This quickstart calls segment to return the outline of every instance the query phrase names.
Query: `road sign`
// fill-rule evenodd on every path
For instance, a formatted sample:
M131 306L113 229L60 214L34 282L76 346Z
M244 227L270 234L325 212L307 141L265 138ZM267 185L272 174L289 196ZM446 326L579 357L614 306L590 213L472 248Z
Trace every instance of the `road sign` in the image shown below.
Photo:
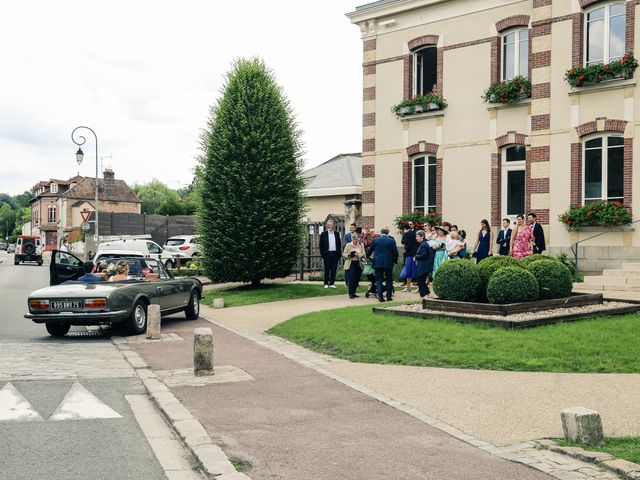
M90 230L90 225L87 223L83 223L82 226L82 230L86 232Z
M88 221L90 217L93 212L92 211L84 210L80 212L84 222L88 222Z

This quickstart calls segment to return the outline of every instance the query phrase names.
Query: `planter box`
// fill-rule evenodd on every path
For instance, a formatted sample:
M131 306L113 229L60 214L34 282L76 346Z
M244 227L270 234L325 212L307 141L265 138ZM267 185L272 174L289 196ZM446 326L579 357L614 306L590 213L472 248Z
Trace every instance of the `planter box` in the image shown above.
M437 110L441 110L437 103L430 103L425 107L422 105L417 105L413 107L408 106L400 108L399 113L400 116L404 116L417 114L424 113L430 111Z
M560 308L566 308L598 304L602 304L603 300L602 294L577 294L569 297L547 300L540 300L533 302L527 302L508 304L496 304L454 301L435 299L427 299L423 300L423 309L428 310L473 314L506 316L519 313L530 312Z
M573 83L569 82L570 85L577 88L590 86L613 81L620 80L625 80L633 78L634 72L622 72L611 77L609 78L605 78L600 81L594 81L580 82L576 81Z

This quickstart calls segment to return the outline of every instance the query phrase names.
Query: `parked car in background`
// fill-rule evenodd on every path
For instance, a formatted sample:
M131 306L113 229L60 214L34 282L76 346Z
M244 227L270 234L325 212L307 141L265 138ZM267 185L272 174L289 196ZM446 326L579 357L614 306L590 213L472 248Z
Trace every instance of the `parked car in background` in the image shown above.
M127 262L129 269L129 279L117 281L83 282L76 280L84 274L83 261L67 252L53 250L50 268L50 282L52 286L36 290L30 294L27 301L28 311L25 317L36 323L44 323L49 334L57 337L66 335L72 325L104 325L121 326L131 334L140 334L145 332L147 324L147 307L151 304L159 305L162 315L183 312L188 320L196 320L199 315L202 284L198 279L187 277L174 279L157 259L139 257L118 259Z
M6 250L4 251L8 250L8 245L5 243L0 243L0 250Z
M16 248L16 244L10 244L7 249L7 252L10 253L15 253Z
M137 257L145 257L141 252L133 250L115 250L99 250L91 259L95 265L98 265L101 261L106 260L113 261L121 258L130 257L128 258Z
M104 242L99 244L94 258L98 256L102 251L111 251L122 250L138 252L142 254L142 256L156 259L164 264L169 270L174 265L175 259L172 253L165 250L156 243L148 239L132 238L134 239L127 239Z
M182 264L195 259L200 255L200 246L198 236L194 235L181 235L171 237L167 240L163 248L173 254L176 259ZM173 268L177 266L177 262L171 267Z
M41 238L38 236L21 236L23 235L17 237L16 248L14 258L14 264L17 265L23 262L35 262L39 265L43 265L42 252L42 247Z

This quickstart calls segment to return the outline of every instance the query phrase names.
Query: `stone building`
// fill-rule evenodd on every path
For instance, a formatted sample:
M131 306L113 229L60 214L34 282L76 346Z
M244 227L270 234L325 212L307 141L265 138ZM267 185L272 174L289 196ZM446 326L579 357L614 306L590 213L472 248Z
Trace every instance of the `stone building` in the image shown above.
M638 0L381 0L358 7L346 16L361 29L363 45L363 99L362 206L363 222L380 227L391 224L396 215L418 209L436 209L445 219L463 226L473 238L483 217L499 228L501 217L515 218L518 213L535 212L544 228L550 252L566 251L571 244L607 230L593 227L570 232L557 218L571 206L602 199L621 202L633 212L640 212L640 195L632 192L639 187L632 173L639 170L635 133L640 120L640 97L633 74L589 85L571 86L564 76L573 67L614 63L636 49ZM640 258L640 229L629 228L610 232L581 244L582 265L588 272L618 265L621 258ZM531 82L530 97L509 103L492 103L481 98L489 86L521 75ZM446 102L405 109L394 106L423 95L433 95Z

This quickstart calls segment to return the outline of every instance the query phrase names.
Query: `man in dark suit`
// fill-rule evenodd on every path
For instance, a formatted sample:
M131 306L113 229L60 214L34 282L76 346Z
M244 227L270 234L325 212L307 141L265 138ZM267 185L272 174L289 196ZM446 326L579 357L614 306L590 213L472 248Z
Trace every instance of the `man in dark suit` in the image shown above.
M528 215L527 219L531 227L534 238L533 253L536 254L541 254L546 248L544 233L542 226L537 222L537 215L533 212Z
M333 219L326 222L326 230L321 233L319 240L319 245L320 253L323 259L324 265L324 288L336 288L335 284L334 286L338 262L341 255L341 242L339 234L334 229L335 225Z
M510 249L510 243L512 231L509 227L510 225L510 221L508 218L504 218L502 222L503 222L503 229L499 233L496 242L499 246L499 255L509 255Z
M386 296L387 301L392 301L393 285L393 281L392 277L394 264L398 261L398 250L394 239L389 236L389 228L382 228L380 236L374 239L367 251L366 256L370 258L372 254L374 257L372 265L375 271L377 297L380 302L384 302L382 283L384 278L387 293Z

